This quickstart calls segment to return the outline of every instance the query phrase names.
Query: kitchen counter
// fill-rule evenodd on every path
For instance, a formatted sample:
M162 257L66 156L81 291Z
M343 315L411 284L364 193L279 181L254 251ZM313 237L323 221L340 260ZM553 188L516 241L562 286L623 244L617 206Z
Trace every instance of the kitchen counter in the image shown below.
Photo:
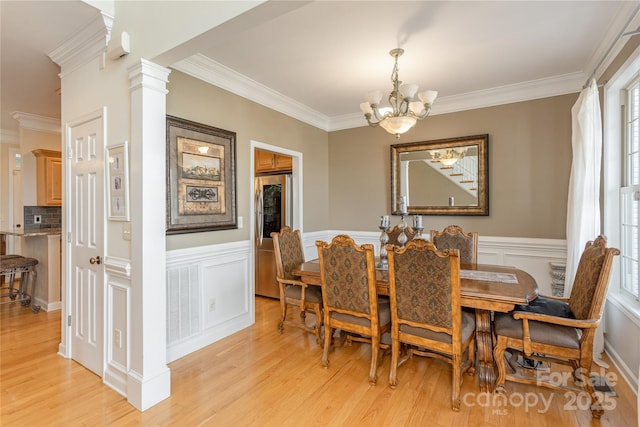
M56 235L61 235L61 228L49 229L43 229L24 231L14 231L0 230L0 234L2 234L23 237L43 236Z
M0 230L0 234L12 235L21 238L21 248L20 255L37 259L39 263L35 266L36 278L36 286L33 296L32 303L39 305L46 311L56 310L61 308L61 229L59 228L49 228L15 232L17 231L12 231Z

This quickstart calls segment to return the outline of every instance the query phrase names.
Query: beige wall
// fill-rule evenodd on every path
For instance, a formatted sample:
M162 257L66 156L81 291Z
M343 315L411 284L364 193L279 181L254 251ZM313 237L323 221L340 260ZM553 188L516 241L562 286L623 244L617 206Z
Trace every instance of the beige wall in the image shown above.
M8 150L11 149L19 149L19 145L7 143L0 141L0 220L0 229L6 229L10 226L9 222L9 176L8 174L10 162Z
M489 133L489 172L490 216L424 216L425 229L441 229L450 224L458 224L466 229L479 231L481 235L565 239L566 205L571 163L571 108L577 99L578 93L473 110L432 116L401 137L399 141L380 128L363 127L329 133L329 229L376 231L380 215L390 214L390 145L399 142L414 142Z
M365 127L328 133L174 70L169 77L167 114L236 132L238 212L244 219L244 229L167 236L167 250L249 239L250 201L250 144L252 140L278 146L303 153L304 213L303 228L306 232L328 229L344 230L375 231L381 214L390 214L390 145L399 141L381 129ZM410 142L489 133L489 169L490 215L486 217L462 216L425 216L425 229L441 229L453 223L478 231L483 235L565 239L566 203L571 161L571 109L577 98L577 94L566 95L499 106L433 116L400 138L399 142Z
M328 229L328 181L327 177L328 163L328 136L326 132L243 98L174 70L169 77L167 104L167 114L231 131L236 132L236 153L238 215L244 218L244 229L175 235L167 236L167 250L250 239L250 222L254 214L249 211L252 195L250 187L252 182L250 159L250 145L252 140L299 152L303 154L303 174L304 208L303 228L305 232Z

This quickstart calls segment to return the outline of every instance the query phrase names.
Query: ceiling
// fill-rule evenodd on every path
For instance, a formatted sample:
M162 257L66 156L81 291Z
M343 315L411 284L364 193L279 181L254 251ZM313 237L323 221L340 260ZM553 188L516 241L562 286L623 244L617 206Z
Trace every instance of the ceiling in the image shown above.
M206 34L180 46L174 55L173 67L288 113L292 110L304 111L299 117L328 130L365 124L358 107L366 92L378 89L386 93L391 90L390 76L394 60L388 53L392 48L403 47L406 53L399 59L400 80L439 91L433 114L455 109L455 101L478 106L515 101L513 97L532 98L578 91L630 24L637 25L639 3L635 1L316 1L277 2L270 1ZM19 124L9 113L17 111L55 118L60 118L59 69L46 55L96 16L96 10L81 1L4 1L0 2L1 30L1 102L0 129L4 132L16 132ZM211 75L195 73L194 60L212 70Z

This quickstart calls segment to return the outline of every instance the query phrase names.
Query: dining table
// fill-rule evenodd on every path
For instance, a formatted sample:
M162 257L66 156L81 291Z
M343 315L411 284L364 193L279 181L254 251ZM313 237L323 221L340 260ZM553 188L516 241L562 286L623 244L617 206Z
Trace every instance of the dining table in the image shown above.
M512 310L518 305L527 305L538 296L538 287L534 278L526 272L515 267L484 264L461 264L460 276L461 298L461 305L475 310L477 354L476 370L478 374L480 388L482 392L493 392L496 379L495 366L493 355L492 326L491 322L492 312L508 312ZM321 286L320 268L319 261L315 259L302 263L292 269L292 274L299 276L301 281L309 285ZM388 273L386 269L376 268L376 285L378 295L389 295Z

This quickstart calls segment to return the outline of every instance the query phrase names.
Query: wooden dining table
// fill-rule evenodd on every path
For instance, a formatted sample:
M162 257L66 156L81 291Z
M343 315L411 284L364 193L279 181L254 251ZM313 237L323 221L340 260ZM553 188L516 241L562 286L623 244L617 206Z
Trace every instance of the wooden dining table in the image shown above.
M461 264L461 306L475 309L476 320L477 364L477 370L481 391L493 392L496 378L493 351L491 319L491 312L507 312L513 310L516 305L526 305L538 296L538 287L534 278L526 272L514 267L479 264L473 265ZM299 276L305 284L321 286L320 268L318 259L302 263L292 270L292 274ZM389 295L388 270L376 269L376 276L377 291L379 295Z

